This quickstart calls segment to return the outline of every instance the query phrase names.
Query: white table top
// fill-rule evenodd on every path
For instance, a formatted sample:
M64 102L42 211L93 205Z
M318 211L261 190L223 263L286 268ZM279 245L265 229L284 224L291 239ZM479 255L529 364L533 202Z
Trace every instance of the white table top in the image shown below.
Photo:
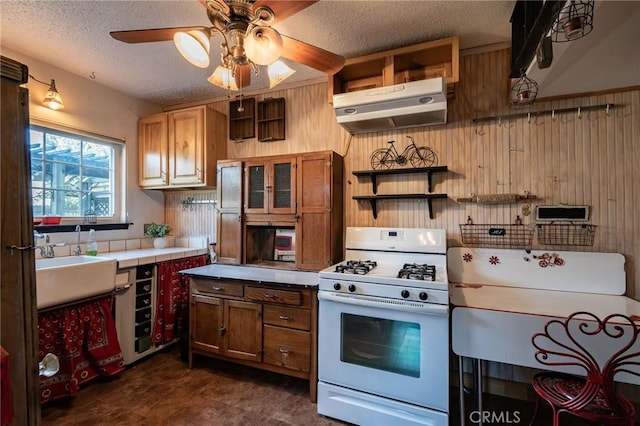
M188 269L180 272L190 276L208 278L226 278L268 283L278 283L292 285L297 285L307 287L317 287L318 283L318 272L313 272L281 269L242 265L231 265L214 263L205 266Z
M450 302L455 306L541 316L565 317L574 312L584 310L591 312L601 318L614 313L623 314L631 317L636 316L640 321L640 302L625 296L581 293L484 285L450 283L449 288Z
M581 374L582 370L572 367L555 367L542 365L533 356L535 351L531 342L532 335L543 330L545 324L552 318L565 318L570 314L577 311L588 311L601 318L616 313L630 316L640 327L640 302L624 296L578 293L547 290L515 288L474 284L470 285L450 283L450 302L455 306L452 312L452 348L457 355L522 366ZM640 385L640 377L622 373L615 378L620 381ZM598 347L594 354L599 359L611 354L597 355L601 351L606 352L606 348Z

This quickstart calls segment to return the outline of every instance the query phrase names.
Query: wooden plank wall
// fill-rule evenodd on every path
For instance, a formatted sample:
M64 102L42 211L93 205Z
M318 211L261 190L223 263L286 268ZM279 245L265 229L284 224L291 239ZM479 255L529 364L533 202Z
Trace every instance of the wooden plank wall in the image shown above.
M216 191L210 189L206 190L193 190L165 191L165 208L164 217L166 222L171 226L172 230L171 235L178 237L207 237L210 243L216 242L216 220L215 209ZM194 203L184 204L189 199L194 200Z
M510 224L520 215L525 225L535 224L534 216L523 216L523 203L488 205L455 202L457 198L477 194L529 193L539 198L528 202L533 212L536 205L585 204L592 207L591 224L598 225L593 246L540 246L534 237L533 249L617 252L625 255L627 263L627 295L640 299L640 200L640 173L637 166L640 162L640 90L634 90L597 96L578 97L550 102L536 102L534 110L558 109L609 103L620 105L607 115L605 111L559 114L533 118L507 119L475 125L470 122L472 118L509 114L509 50L501 50L460 57L461 79L456 88L455 98L449 101L448 124L437 126L351 136L337 125L334 113L326 98L326 82L277 91L262 96L286 98L286 140L263 143L253 139L240 142L228 141L229 158L316 151L331 149L345 156L345 226L386 226L446 228L450 247L462 245L459 227L470 215L475 223ZM353 201L351 196L372 194L371 184L352 175L352 171L369 169L369 155L377 148L385 147L388 140L395 140L399 150L407 145L407 135L413 136L419 146L429 146L437 153L440 165L447 165L450 172L433 175L434 193L448 193L448 200L433 200L434 220L429 219L425 201L380 201L378 218L374 220L368 202ZM421 174L381 178L378 194L427 193L426 177ZM218 101L210 105L228 115L228 101Z

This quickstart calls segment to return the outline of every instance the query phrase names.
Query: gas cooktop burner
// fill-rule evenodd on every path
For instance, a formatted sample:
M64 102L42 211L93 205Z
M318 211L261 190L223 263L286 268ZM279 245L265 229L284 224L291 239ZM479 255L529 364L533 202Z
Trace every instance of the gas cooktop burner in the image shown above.
M430 281L435 281L435 265L417 264L413 264L404 264L403 268L398 272L397 278L401 278L408 279Z
M343 273L347 273L361 275L365 275L378 265L375 261L371 261L365 260L366 261L354 260L350 260L343 264L336 265L335 272Z

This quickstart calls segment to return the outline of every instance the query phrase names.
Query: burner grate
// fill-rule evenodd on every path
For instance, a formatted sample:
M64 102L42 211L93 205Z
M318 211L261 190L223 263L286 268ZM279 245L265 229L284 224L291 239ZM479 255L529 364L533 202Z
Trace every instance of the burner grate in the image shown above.
M361 275L365 275L377 266L377 262L367 260L363 261L359 260L349 260L343 264L337 265L335 269L335 272Z
M402 268L398 273L397 278L416 280L431 281L435 281L435 266L426 264L414 264L405 264Z

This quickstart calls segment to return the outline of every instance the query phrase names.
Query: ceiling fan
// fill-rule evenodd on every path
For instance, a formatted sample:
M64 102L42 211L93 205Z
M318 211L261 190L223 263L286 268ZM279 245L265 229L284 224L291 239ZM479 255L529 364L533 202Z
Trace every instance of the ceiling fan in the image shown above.
M313 4L318 0L307 1L219 0L198 0L206 9L212 27L199 26L149 29L109 32L114 39L128 43L141 43L173 40L182 56L193 65L203 68L209 67L209 39L217 34L223 38L222 45L221 63L208 79L211 83L229 90L237 90L250 85L252 71L257 75L260 65L268 65L271 88L295 72L277 58L282 57L305 65L331 75L339 71L343 66L345 61L343 57L279 33L272 26L276 20L281 21Z

